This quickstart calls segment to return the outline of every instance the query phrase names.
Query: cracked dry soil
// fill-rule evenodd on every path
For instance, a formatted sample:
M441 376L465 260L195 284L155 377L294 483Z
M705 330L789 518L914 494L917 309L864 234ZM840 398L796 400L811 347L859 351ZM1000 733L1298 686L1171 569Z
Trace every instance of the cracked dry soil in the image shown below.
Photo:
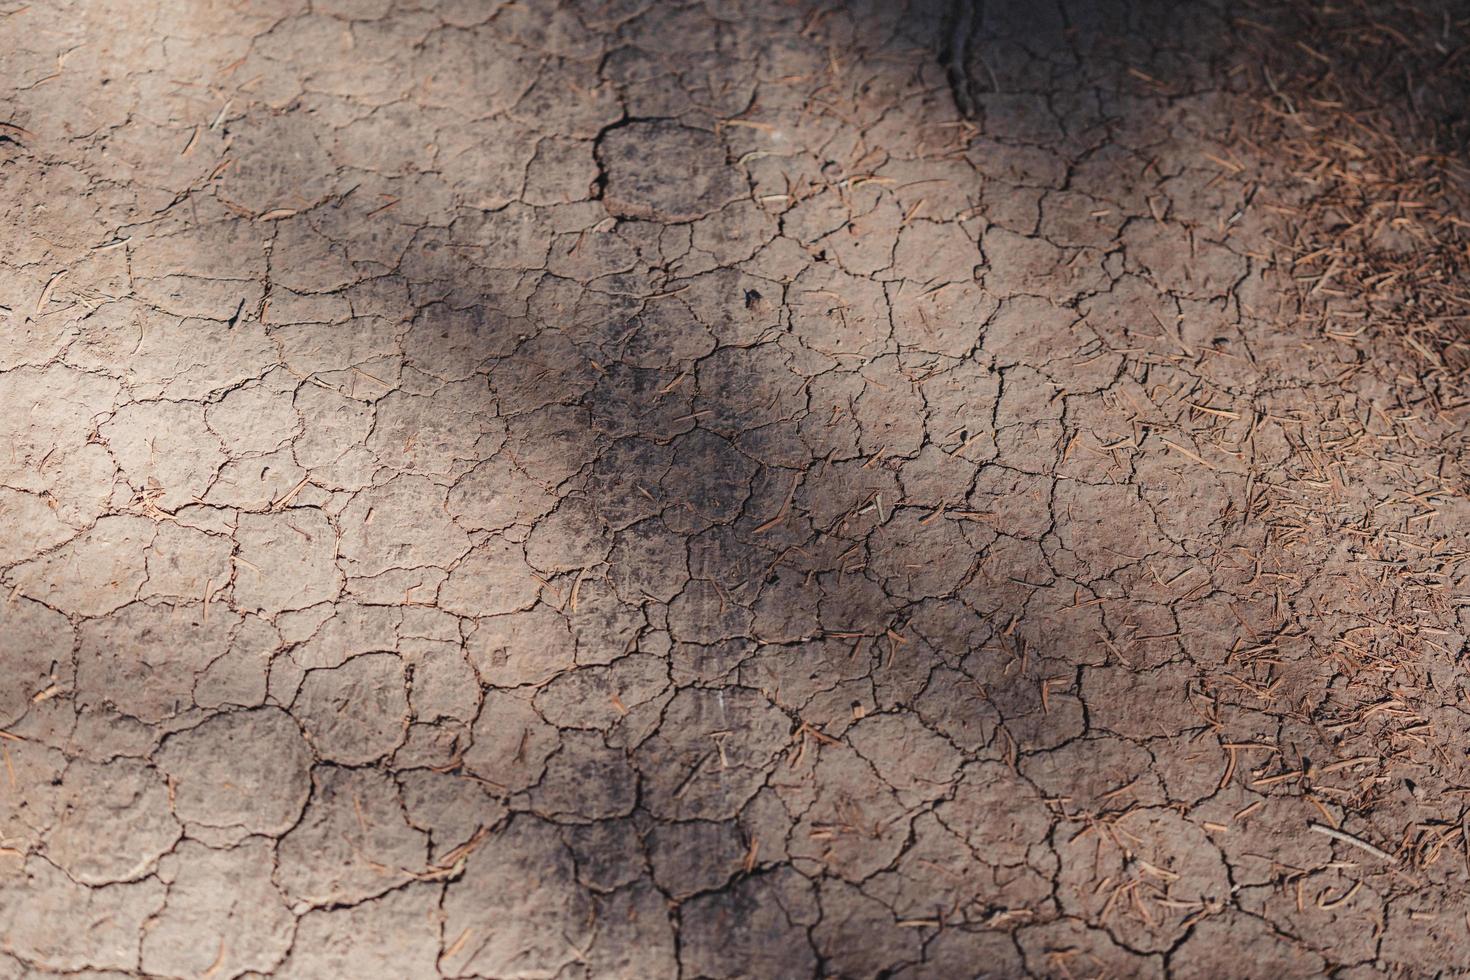
M416 0L11 0L0 14L0 292L0 978L1178 977L1417 976L1470 969L1464 647L1467 543L1462 342L1378 328L1393 309L1442 327L1464 313L1353 269L1360 254L1458 261L1464 226L1434 218L1428 199L1321 201L1378 171L1300 119L1337 106L1293 91L1258 55L1278 5L1072 2L1015 4ZM1448 4L1391 28L1463 51L1466 25ZM1333 230L1372 212L1368 251L1332 250ZM1293 58L1307 67L1340 54L1313 41Z

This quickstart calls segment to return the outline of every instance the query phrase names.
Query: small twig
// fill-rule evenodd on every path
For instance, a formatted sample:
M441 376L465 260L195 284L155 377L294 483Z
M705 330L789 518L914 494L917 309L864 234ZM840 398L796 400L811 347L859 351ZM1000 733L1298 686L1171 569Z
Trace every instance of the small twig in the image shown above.
M1320 823L1310 822L1309 826L1311 830L1347 844L1354 846L1385 862L1394 863L1396 859L1392 855L1361 839L1345 832Z

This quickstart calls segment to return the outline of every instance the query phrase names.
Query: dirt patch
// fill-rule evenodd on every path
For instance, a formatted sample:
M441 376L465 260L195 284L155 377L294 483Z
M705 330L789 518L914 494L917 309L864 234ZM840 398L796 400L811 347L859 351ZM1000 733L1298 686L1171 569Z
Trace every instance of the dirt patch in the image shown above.
M1416 974L1469 962L1463 682L1470 519L1466 490L1465 100L1469 25L1452 5L996 4L450 3L279 0L243 6L51 3L0 10L1 95L0 564L0 978L100 970L152 976L958 976L1155 976Z

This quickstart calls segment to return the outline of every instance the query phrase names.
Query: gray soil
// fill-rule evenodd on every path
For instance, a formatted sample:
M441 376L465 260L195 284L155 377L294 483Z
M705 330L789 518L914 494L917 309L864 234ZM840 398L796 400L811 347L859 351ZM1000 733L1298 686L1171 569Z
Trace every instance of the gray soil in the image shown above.
M1303 271L1316 187L1249 132L1260 114L1242 24L1204 4L960 4L490 0L8 0L0 20L0 607L0 977L182 978L1357 977L1470 968L1465 646L1470 517L1464 479L1466 403L1425 389L1426 350L1374 329L1331 265ZM1413 204L1384 218L1385 249L1413 255Z

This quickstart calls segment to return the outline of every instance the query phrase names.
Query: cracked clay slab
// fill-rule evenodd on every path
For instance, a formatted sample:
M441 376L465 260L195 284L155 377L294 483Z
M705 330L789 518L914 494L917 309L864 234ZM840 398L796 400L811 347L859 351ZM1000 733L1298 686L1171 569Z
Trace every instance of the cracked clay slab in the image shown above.
M1470 27L1454 0L1361 4L1160 3L747 0L263 0L251 3L49 0L0 8L0 978L648 980L1460 976L1470 970L1463 661L1470 632L1466 283L1470 212L1460 178Z

